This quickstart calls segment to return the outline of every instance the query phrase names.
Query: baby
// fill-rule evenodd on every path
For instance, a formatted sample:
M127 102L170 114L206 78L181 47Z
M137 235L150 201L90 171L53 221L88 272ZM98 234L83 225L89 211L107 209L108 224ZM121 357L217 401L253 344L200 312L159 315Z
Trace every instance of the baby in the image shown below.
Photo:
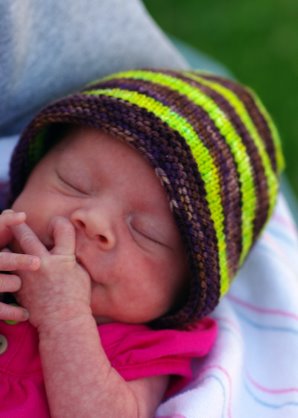
M216 337L216 322L207 316L216 306L251 249L274 208L283 161L279 140L275 127L260 101L252 92L237 83L207 73L161 70L134 70L112 75L96 82L80 92L57 101L40 112L27 128L16 147L11 164L10 207L0 215L0 266L1 291L6 294L0 305L0 342L1 398L0 417L152 417L162 399L178 390L191 375L191 359L205 356L211 349ZM18 306L6 303L8 294L15 294Z

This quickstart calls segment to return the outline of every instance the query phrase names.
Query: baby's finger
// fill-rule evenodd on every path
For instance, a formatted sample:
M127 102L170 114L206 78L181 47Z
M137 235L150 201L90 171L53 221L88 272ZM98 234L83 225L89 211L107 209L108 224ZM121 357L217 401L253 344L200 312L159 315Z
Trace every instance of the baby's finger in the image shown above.
M21 286L21 280L18 276L10 274L6 274L0 273L0 293L13 292L20 290Z
M25 253L34 255L41 256L48 254L48 252L46 248L33 231L26 223L21 223L23 224L12 226L11 228L14 235L18 241L19 244Z
M10 305L0 302L0 319L2 320L6 320L15 321L19 322L27 320L29 318L29 314L27 310L23 308L18 306Z
M58 255L58 254L63 255L73 255L75 251L75 230L72 224L67 219L63 217L58 216L52 219L50 226L51 231L55 245L51 253Z
M10 226L19 224L20 223L25 221L26 217L25 213L23 212L15 212L11 210L6 210L1 213L0 218L0 248L8 244L11 239L12 234L10 229L9 228Z
M0 271L9 271L22 270L35 271L39 269L40 265L40 261L39 257L33 255L21 254L12 253L5 251L0 252Z
M11 209L7 209L1 212L1 217L0 224L4 224L8 226L18 224L24 222L26 218L26 216L25 212L16 212Z

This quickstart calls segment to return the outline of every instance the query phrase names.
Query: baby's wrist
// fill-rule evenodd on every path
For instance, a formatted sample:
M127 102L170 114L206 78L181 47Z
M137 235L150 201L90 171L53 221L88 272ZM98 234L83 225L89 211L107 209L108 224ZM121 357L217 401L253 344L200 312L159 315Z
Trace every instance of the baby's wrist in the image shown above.
M39 334L46 334L55 332L66 327L74 324L78 324L82 322L90 319L94 320L92 314L91 308L88 306L73 306L66 304L57 309L50 311L46 311L41 315L32 321L38 330Z

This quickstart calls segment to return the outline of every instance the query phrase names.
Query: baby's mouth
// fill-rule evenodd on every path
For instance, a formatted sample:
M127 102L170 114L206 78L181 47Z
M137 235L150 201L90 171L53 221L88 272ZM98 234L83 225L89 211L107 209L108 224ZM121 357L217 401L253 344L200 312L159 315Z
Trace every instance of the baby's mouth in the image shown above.
M49 252L53 249L54 245L52 244L44 244L46 248Z
M80 257L78 256L76 256L76 259L77 263L85 269L86 269Z
M54 242L51 236L48 235L50 234L46 234L43 238L41 237L39 238L42 243L46 248L49 252L54 248Z
M92 280L91 274L90 273L88 269L82 260L79 256L76 256L76 260L79 265L87 272L91 280Z

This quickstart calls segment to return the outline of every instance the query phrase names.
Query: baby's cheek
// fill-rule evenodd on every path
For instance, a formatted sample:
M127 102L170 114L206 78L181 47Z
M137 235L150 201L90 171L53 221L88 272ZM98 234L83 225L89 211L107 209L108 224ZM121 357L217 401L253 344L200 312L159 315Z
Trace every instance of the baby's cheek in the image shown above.
M27 213L35 200L36 199L33 200L29 193L25 189L16 199L13 203L11 207L13 210L18 211L23 211Z
M172 281L167 271L163 271L163 266L160 266L159 270L154 268L147 271L146 274L140 274L131 288L131 294L130 296L134 298L135 304L142 313L148 317L147 321L153 320L167 312L172 306L176 297L176 290L173 286Z

